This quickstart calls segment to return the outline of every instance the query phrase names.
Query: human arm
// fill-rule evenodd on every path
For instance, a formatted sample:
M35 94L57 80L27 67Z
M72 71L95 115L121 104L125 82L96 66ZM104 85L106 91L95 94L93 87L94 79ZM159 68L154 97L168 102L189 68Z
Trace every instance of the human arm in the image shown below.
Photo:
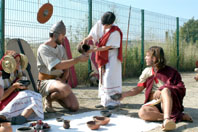
M138 86L126 92L123 92L122 94L122 98L120 99L122 99L129 96L134 96L138 94L144 90L144 87L142 86L140 87Z
M11 93L17 89L24 89L24 90L28 88L24 86L20 83L18 82L15 82L14 84L10 86L7 90L5 90L2 98L0 99L3 100L8 97Z
M62 70L67 69L73 66L79 62L86 62L89 58L90 57L86 54L87 55L81 55L75 58L67 60L63 60L59 63L54 66L55 69L59 69Z

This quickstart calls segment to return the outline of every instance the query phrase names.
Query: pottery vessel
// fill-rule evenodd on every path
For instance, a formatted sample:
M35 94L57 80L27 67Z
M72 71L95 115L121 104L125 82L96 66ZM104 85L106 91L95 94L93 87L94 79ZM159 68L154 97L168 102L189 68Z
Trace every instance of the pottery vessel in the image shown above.
M63 126L65 129L69 129L70 127L70 121L68 120L64 120L63 125Z
M100 125L107 125L109 123L110 119L111 118L100 116L95 116L93 117L94 121L96 121L100 123Z
M87 52L90 48L91 47L87 44L78 44L77 48L79 53L83 54Z
M100 128L100 124L98 122L94 121L89 121L88 120L87 125L91 130L96 130Z
M111 116L111 112L108 110L103 110L100 112L102 116L106 117L110 117Z
M34 129L31 127L22 127L20 128L19 128L15 131L18 132L34 132Z
M11 123L9 122L3 122L1 123L0 124L0 132L14 132L12 130Z

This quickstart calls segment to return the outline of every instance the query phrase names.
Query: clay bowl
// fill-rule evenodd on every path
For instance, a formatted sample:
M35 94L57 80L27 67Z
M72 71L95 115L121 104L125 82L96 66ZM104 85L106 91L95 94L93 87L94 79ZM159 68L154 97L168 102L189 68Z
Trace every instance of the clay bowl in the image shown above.
M111 112L107 110L103 110L100 112L102 116L106 117L110 117L111 116Z
M110 119L111 118L100 116L95 116L93 117L94 121L96 121L100 123L100 125L105 125L109 123Z
M88 120L87 125L91 130L95 130L99 129L100 125L97 121L89 121Z
M121 99L122 95L123 94L117 93L115 94L110 96L112 100L116 100L116 101Z
M15 131L18 132L34 132L34 129L30 127L22 127L20 128L19 128Z

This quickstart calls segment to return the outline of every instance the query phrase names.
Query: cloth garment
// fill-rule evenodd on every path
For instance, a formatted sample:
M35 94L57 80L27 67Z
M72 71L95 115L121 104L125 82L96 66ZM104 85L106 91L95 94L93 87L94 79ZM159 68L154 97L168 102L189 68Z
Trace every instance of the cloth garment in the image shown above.
M8 120L11 120L11 118L19 115L26 109L33 109L34 113L29 116L27 120L37 120L44 119L43 107L42 100L42 96L39 94L30 90L23 90L25 91L20 91L15 98L14 98L5 106L3 110L0 111L0 115L4 115Z
M173 100L173 107L171 115L171 118L175 121L181 121L184 109L183 104L183 99L185 95L186 91L186 89L180 75L177 70L174 69L168 66L165 66L165 67L161 69L156 73L154 73L154 71L152 67L145 68L140 77L140 82L139 80L138 86L143 86L146 88L145 95L145 102L143 103L147 103L149 101L149 97L152 92L153 88L158 87L158 90L164 90L162 89L167 88L171 91L171 95Z
M118 54L120 46L121 38L120 32L116 31L115 31L110 34L108 39L106 43L106 46L112 46L112 49L108 51L108 62L104 65L105 69L104 67L105 70L103 70L102 71L103 67L99 67L99 96L101 99L101 105L105 106L103 107L111 106L109 105L115 106L120 104L120 101L115 101L110 98L111 95L122 92L122 67L121 62L118 58ZM99 41L99 40L103 35L109 31L109 29L105 30L101 23L100 19L93 27L90 32L89 36L92 36L94 41L95 42Z
M45 74L52 75L60 76L63 72L63 70L58 70L53 69L54 66L61 62L61 60L66 60L67 58L64 47L61 45L57 45L56 49L55 47L54 49L53 47L43 44L39 46L37 53L37 63L38 71Z

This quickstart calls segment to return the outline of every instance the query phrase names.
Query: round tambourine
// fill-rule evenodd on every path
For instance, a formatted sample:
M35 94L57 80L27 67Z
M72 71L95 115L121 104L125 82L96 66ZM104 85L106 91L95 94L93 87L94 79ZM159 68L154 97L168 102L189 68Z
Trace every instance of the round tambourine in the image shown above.
M38 22L43 24L44 23L48 21L52 15L53 11L53 7L52 4L48 3L45 4L41 7L40 8L37 14L37 18Z
M16 67L16 62L13 56L9 55L5 55L7 56L4 56L4 58L2 62L2 66L3 70L7 73L13 73L15 71Z
M27 67L28 63L28 59L26 55L22 54L20 54L21 60L21 69L24 71Z

